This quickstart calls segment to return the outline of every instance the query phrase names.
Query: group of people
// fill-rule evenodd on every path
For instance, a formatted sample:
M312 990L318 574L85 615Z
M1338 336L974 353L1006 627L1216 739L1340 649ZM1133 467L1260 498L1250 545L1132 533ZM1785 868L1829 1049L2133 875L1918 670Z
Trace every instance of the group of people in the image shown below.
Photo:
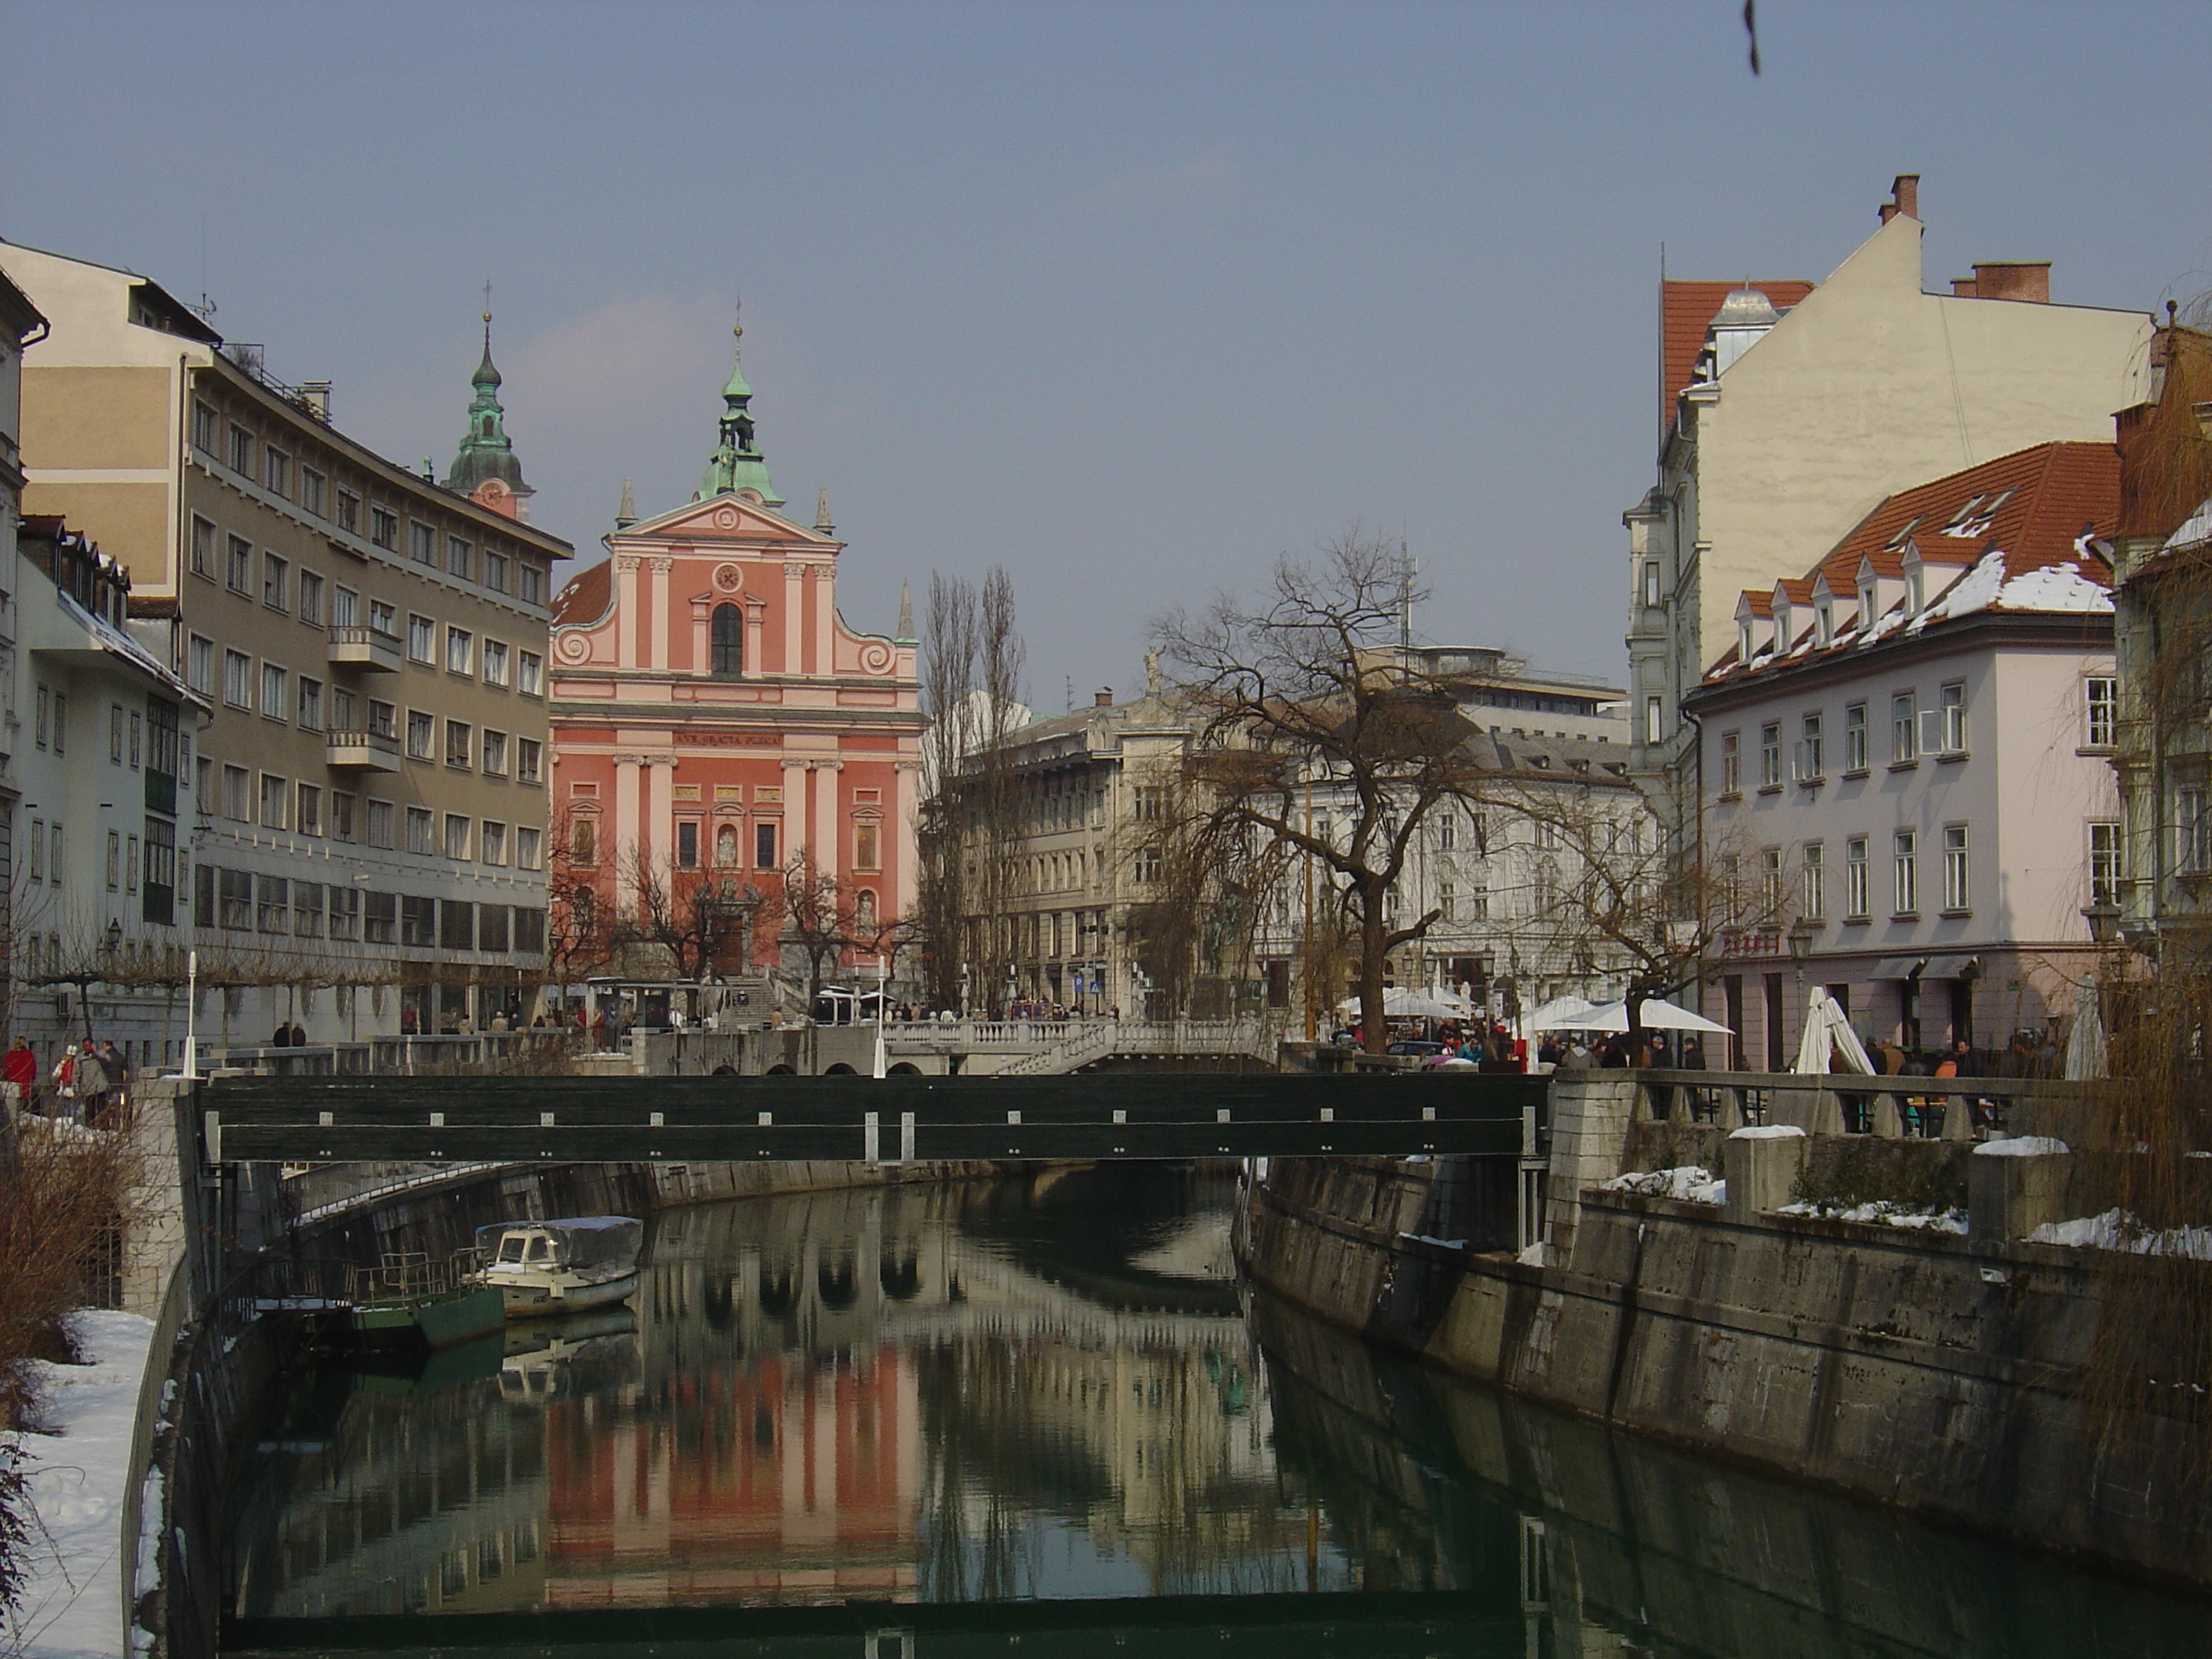
M1539 1050L1539 1060L1559 1070L1603 1068L1705 1070L1706 1061L1701 1036L1696 1032L1676 1034L1646 1030L1632 1036L1626 1032L1601 1035L1594 1047L1583 1032L1547 1034Z
M40 1063L26 1038L17 1037L0 1060L0 1079L15 1088L15 1098L41 1115L82 1122L94 1127L112 1127L127 1105L132 1073L129 1061L112 1041L98 1042L88 1037L77 1044L65 1046L57 1062L42 1079Z

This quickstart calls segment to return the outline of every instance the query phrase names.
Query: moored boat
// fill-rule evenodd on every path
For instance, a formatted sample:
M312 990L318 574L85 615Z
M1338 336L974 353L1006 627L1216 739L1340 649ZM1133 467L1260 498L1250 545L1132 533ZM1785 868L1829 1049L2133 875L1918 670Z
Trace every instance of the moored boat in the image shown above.
M496 1224L478 1230L478 1244L484 1263L471 1282L497 1290L502 1299L505 1318L512 1319L570 1313L626 1301L636 1288L636 1259L641 1232L641 1222L628 1217L600 1216Z
M456 1270L452 1264L434 1262L421 1254L385 1255L378 1268L350 1270L344 1339L363 1348L442 1349L498 1330L504 1318L504 1304L495 1290Z

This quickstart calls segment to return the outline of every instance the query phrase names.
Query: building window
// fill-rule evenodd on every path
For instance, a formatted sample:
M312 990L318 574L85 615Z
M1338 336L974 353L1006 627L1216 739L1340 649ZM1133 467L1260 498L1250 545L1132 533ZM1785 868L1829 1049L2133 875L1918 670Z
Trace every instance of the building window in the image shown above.
M754 865L758 870L770 870L778 867L778 825L775 821L755 823L756 842Z
M1778 848L1762 848L1762 890L1761 894L1762 920L1769 925L1778 925L1784 908L1784 851Z
M447 568L449 574L465 580L471 579L473 569L473 550L471 543L458 537L448 537L447 544Z
M371 529L370 538L375 546L389 551L396 551L398 522L397 514L381 506L372 506L370 514Z
M349 533L359 534L361 500L354 492L342 489L337 491L336 520L340 528Z
M1805 843L1802 852L1802 916L1806 921L1819 921L1826 919L1826 877L1824 845L1820 842Z
M1972 908L1969 877L1968 826L1953 823L1943 828L1943 859L1944 908L1947 912L1963 912Z
M1917 909L1917 832L1907 830L1895 832L1893 842L1893 866L1894 913L1902 915L1916 914Z
M410 520L409 525L410 538L410 556L415 562L434 568L436 564L436 533L432 526Z
M248 872L227 870L215 872L220 888L220 924L222 928L232 931L250 931L252 926L253 894L252 876Z
M1868 769L1868 754L1866 706L1863 702L1847 705L1845 709L1844 746L1844 770L1847 775Z
M305 511L317 517L324 516L325 510L325 479L323 474L311 468L303 467L301 471L300 504Z
M543 691L543 659L540 654L526 650L518 652L517 690L525 695L539 696Z
M1740 794L1740 733L1733 730L1721 734L1721 793L1723 798L1731 798Z
M139 891L140 837L133 834L127 840L125 866L125 882L126 892L134 894Z
M1893 744L1891 760L1893 764L1909 763L1917 759L1918 750L1917 738L1917 702L1915 693L1905 691L1893 694L1892 701Z
M447 631L446 665L449 672L463 675L471 674L473 671L473 635L470 631L449 626Z
M1964 681L1944 684L1939 690L1942 752L1953 755L1962 754L1967 750L1966 706L1966 688Z
M243 823L251 821L250 802L251 775L245 768L227 764L222 769L223 799L223 815L233 821Z
M450 767L464 769L471 769L474 763L473 746L474 733L472 726L467 723L448 720L446 723L446 763Z
M546 568L526 558L517 563L517 597L526 604L543 606L546 598Z
M1645 700L1645 741L1649 744L1656 744L1662 741L1664 734L1662 699L1656 696L1650 696Z
M486 550L483 556L483 585L489 591L503 593L508 590L508 562L506 556Z
M351 843L355 838L355 819L356 797L349 792L331 791L330 797L330 813L329 833L333 840Z
M105 884L107 890L112 891L119 890L122 872L122 850L120 832L112 830L106 832L106 850Z
M43 882L45 871L44 851L46 844L46 824L43 819L35 818L32 821L29 842L28 879L33 882Z
M68 700L64 693L56 689L52 695L52 751L58 755L65 753Z
M215 410L206 403L194 401L191 414L191 442L195 447L211 456L216 452L218 423Z
M179 885L177 852L174 842L174 827L167 819L149 817L144 821L142 920L161 926L174 925L174 904ZM212 890L210 887L210 914L205 925L212 926Z
M275 775L263 774L260 779L258 821L261 827L274 830L287 829L287 809L290 790L289 780Z
M191 520L190 559L191 573L203 577L213 579L216 527L206 520L196 516Z
M224 701L230 706L246 709L251 707L252 659L245 654L233 650L226 650L224 656Z
M364 896L362 936L365 942L387 944L396 943L398 905L397 895L388 892L370 891Z
M234 535L227 538L226 585L234 592L242 594L251 593L252 544L247 539Z
M1662 603L1662 574L1660 563L1655 560L1646 560L1643 566L1643 604L1648 607L1658 607Z
M542 830L533 827L520 826L516 829L514 835L515 863L518 868L534 871L539 868L542 856Z
M301 676L298 682L297 724L302 730L319 731L323 728L323 686L321 682Z
M297 575L297 613L301 623L319 626L323 620L324 581L320 575L313 571L302 569Z
M482 643L481 656L483 678L487 684L504 688L509 682L509 655L507 644L499 641L487 639Z
M403 895L400 898L400 941L403 945L428 948L435 946L438 936L436 901L431 897Z
M36 747L43 751L50 747L52 696L49 687L40 684L36 687L35 701L34 739Z
M372 633L397 644L400 637L396 607L391 603L372 599L368 605L368 626Z
M410 805L405 811L405 850L410 854L426 855L433 854L433 814L430 809Z
M1808 781L1820 781L1825 775L1823 717L1820 713L1808 713L1802 716L1798 760L1800 778Z
M370 699L368 705L368 729L374 735L392 738L398 737L396 723L397 710L393 704L377 699Z
M1863 919L1869 914L1869 839L1863 836L1846 839L1846 916L1852 919Z
M248 478L252 475L255 441L251 432L244 427L234 424L229 428L229 464L232 471Z
M422 665L431 665L434 662L435 624L433 618L411 613L408 621L407 654L411 660Z
M2122 871L2120 825L2116 822L2092 822L2088 827L2090 902L2094 904L2118 905L2119 902Z
M724 604L715 606L711 617L711 672L717 677L737 677L742 672L744 624L741 608L735 604Z
M295 937L319 938L323 933L324 884L295 880L292 884L293 926Z
M447 859L465 862L471 856L472 819L464 815L447 814L444 819L444 849Z
M520 783L538 785L542 781L542 761L543 745L539 740L526 738L516 739L516 778Z
M124 741L125 712L119 703L111 703L110 755L111 764L120 766L124 759Z
M505 776L507 768L507 734L486 729L482 735L482 769L487 775Z
M482 825L479 838L479 854L481 861L488 866L502 866L507 863L507 825L487 819Z
M2205 817L2203 791L2197 787L2177 790L2173 866L2178 874L2191 875L2202 872L2208 867L2208 842L2212 842L2212 824Z
M281 497L289 497L291 493L291 459L288 454L273 447L264 449L264 480L266 489Z
M854 833L854 868L858 871L874 872L880 870L880 823L873 820L862 820L855 823Z
M295 823L300 834L319 837L323 832L322 807L322 792L319 787L302 782L297 786Z
M676 864L678 868L688 869L696 868L699 862L699 824L696 820L680 820L676 826Z
M289 675L285 669L276 665L265 663L262 665L261 711L267 718L281 721L288 720L290 713L289 703Z
M394 848L394 806L391 801L371 799L367 803L365 819L365 840L371 848L391 849Z
M2085 680L2085 715L2084 746L2092 749L2109 749L2115 744L2117 730L2117 681L2112 676L2091 676Z
M1782 781L1781 726L1778 721L1762 724L1760 731L1760 787L1778 787Z
M434 758L434 720L433 716L425 712L410 710L407 718L406 754L410 759L429 760Z
M256 917L258 930L263 933L281 934L289 933L289 884L287 878L258 875L255 879Z
M359 939L361 933L361 893L358 890L333 884L327 888L327 935L333 940L348 941Z

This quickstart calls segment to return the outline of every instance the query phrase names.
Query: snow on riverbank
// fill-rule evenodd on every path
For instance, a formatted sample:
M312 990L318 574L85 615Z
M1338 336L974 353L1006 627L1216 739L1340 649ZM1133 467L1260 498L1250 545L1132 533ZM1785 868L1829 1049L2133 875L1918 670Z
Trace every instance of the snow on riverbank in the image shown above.
M1677 1200L1716 1205L1725 1203L1726 1183L1700 1166L1689 1165L1652 1171L1630 1172L1601 1182L1602 1189L1666 1198Z
M1882 1200L1847 1206L1825 1201L1796 1202L1782 1206L1778 1213L1795 1216L1813 1216L1896 1228L1964 1236L1968 1230L1966 1212L1956 1209L1935 1210L1917 1209Z
M76 1346L93 1362L85 1365L35 1364L33 1382L47 1432L0 1435L0 1451L23 1458L42 1534L31 1540L22 1603L4 1630L8 1650L36 1659L112 1659L123 1651L117 1556L122 1501L139 1389L153 1326L150 1320L120 1311L83 1310L72 1316Z

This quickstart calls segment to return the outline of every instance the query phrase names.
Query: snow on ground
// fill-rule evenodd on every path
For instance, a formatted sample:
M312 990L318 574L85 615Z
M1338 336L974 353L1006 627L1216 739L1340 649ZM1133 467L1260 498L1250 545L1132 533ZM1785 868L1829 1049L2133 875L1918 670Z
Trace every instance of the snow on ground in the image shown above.
M33 1540L21 1604L3 1633L9 1651L35 1659L112 1659L123 1651L118 1558L122 1501L141 1380L154 1325L143 1317L119 1311L82 1310L72 1317L76 1346L93 1361L86 1365L35 1364L34 1386L43 1403L40 1419L51 1432L0 1435L0 1453L23 1458L43 1534Z
M2186 1227L2166 1231L2147 1230L2138 1217L2117 1207L2098 1216L2045 1224L2027 1235L2027 1242L2150 1255L2184 1256L2198 1260L2212 1260L2212 1227Z
M1778 1213L1796 1216L1815 1216L1904 1229L1963 1235L1968 1231L1966 1213L1960 1210L1932 1211L1911 1209L1884 1200L1846 1206L1826 1203L1795 1202L1783 1206Z
M1725 1181L1718 1180L1702 1166L1684 1166L1660 1170L1623 1174L1601 1184L1602 1189L1699 1203L1718 1205L1725 1202Z

